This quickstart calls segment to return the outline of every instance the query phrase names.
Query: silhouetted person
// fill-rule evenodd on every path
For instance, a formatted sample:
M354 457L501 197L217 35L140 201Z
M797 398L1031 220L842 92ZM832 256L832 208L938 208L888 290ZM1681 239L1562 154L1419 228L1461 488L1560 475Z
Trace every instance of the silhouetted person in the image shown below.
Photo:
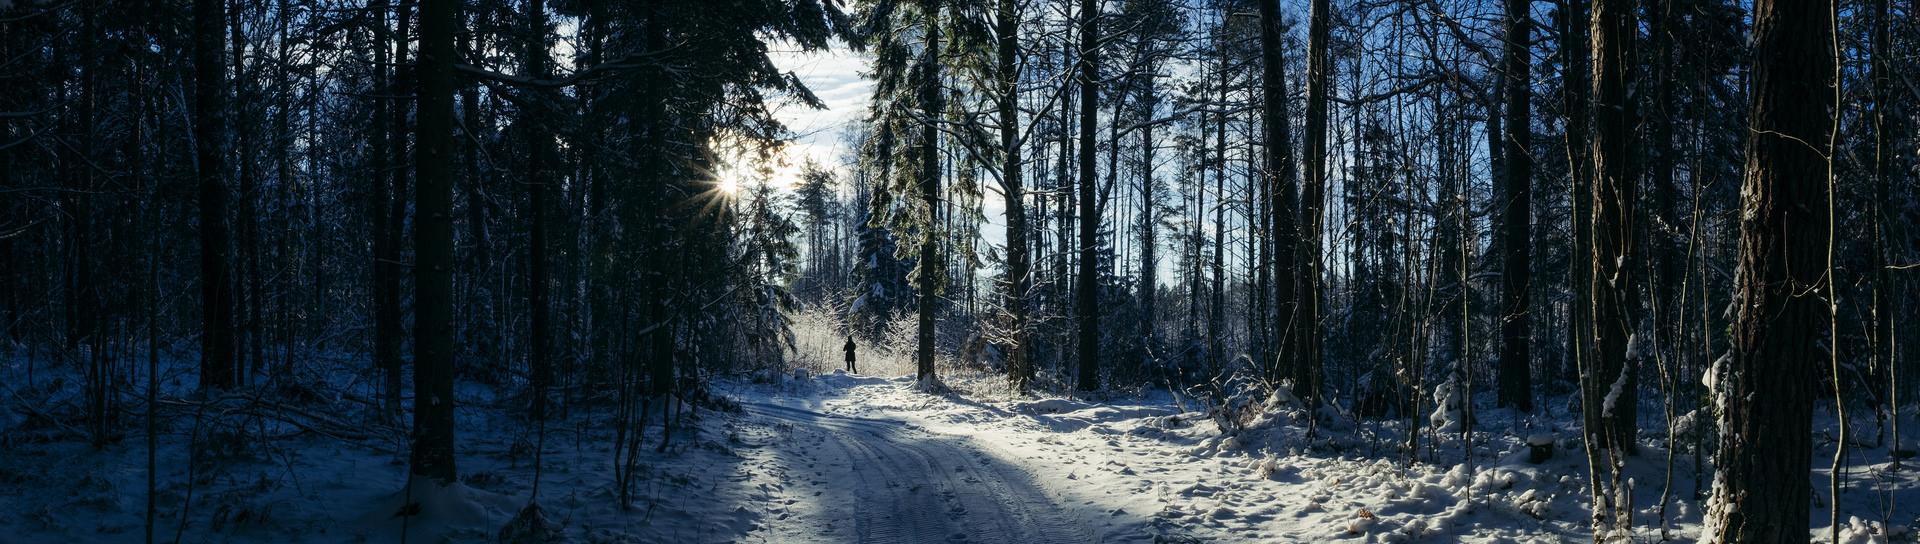
M857 373L856 358L856 346L852 336L849 336L843 347L847 369L847 373Z

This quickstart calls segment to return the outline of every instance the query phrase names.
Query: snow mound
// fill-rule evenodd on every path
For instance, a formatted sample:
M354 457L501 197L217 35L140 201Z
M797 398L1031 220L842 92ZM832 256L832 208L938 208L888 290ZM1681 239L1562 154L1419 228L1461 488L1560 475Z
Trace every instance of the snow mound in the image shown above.
M498 532L498 542L510 544L542 544L561 541L563 537L559 526L549 519L537 502L530 502Z
M1053 398L1036 401L1020 402L1014 404L1015 409L1021 412L1031 414L1053 414L1078 411L1092 406L1091 404L1065 398Z
M1882 544L1899 535L1893 534L1880 521L1866 521L1856 516L1852 516L1840 527L1839 542L1843 544Z
M362 518L362 526L375 541L386 538L416 542L433 542L485 536L495 524L486 503L499 503L501 498L486 492L473 489L461 483L442 484L432 479L414 476L407 486L373 501L374 508Z

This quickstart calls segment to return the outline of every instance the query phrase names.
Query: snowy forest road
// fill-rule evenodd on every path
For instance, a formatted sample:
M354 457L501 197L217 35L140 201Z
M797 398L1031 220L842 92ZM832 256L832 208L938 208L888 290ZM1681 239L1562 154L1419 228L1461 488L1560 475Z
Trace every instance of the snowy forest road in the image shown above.
M762 446L786 472L787 495L800 497L772 528L781 541L943 543L966 542L1089 542L1096 539L1039 488L1030 473L965 445L963 440L920 431L896 421L842 417L783 406L752 403L743 405L749 415L778 429L779 438Z

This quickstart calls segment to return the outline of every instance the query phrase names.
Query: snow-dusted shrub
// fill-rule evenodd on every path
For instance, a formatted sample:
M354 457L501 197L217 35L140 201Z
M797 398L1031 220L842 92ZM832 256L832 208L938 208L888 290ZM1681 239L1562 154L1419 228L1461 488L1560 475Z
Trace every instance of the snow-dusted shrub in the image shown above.
M1458 389L1457 374L1450 374L1446 380L1436 386L1433 396L1434 402L1433 411L1428 415L1430 425L1434 432L1443 434L1460 432L1463 415L1461 407L1462 396Z
M1234 372L1225 378L1206 385L1205 393L1197 396L1208 401L1208 414L1224 434L1233 435L1244 431L1259 418L1275 398L1292 398L1290 393L1282 393L1269 387L1262 381L1245 372Z

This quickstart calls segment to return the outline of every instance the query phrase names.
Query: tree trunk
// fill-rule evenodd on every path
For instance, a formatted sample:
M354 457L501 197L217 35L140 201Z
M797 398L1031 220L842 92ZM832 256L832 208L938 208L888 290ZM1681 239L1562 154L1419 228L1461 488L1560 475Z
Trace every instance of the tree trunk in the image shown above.
M1507 24L1505 44L1505 110L1506 120L1504 189L1500 202L1503 207L1502 219L1505 237L1501 311L1502 343L1498 381L1498 401L1500 406L1532 412L1529 290L1531 286L1531 181L1530 66L1530 0L1506 0Z
M1647 294L1653 305L1648 314L1653 321L1648 341L1648 357L1657 357L1665 381L1670 373L1666 369L1678 372L1679 335L1686 330L1677 311L1681 306L1682 273L1687 255L1678 240L1678 226L1684 224L1683 212L1680 208L1676 178L1677 152L1673 143L1675 120L1672 88L1676 77L1673 64L1674 34L1677 17L1670 0L1650 0L1645 8L1651 33L1649 59L1653 94L1646 124L1649 162L1647 174L1653 191L1652 208L1645 213L1642 248L1654 258L1654 277Z
M1625 489L1624 458L1636 452L1637 362L1629 349L1635 329L1632 313L1638 292L1638 266L1634 248L1635 188L1640 178L1633 141L1638 121L1634 99L1630 95L1637 25L1632 0L1596 0L1591 14L1592 68L1591 93L1595 134L1592 149L1593 173L1592 323L1595 352L1582 374L1583 414L1596 494L1594 505L1596 535L1626 528L1631 524L1631 494Z
M1584 63L1588 58L1584 0L1562 0L1557 19L1561 37L1562 83L1561 95L1566 124L1563 146L1567 156L1570 241L1567 281L1573 296L1568 306L1566 343L1568 363L1563 365L1561 377L1576 381L1590 354L1589 337L1591 271L1590 252L1590 159L1586 156L1590 110L1586 100L1588 70Z
M386 301L396 336L391 337L394 342L385 378L387 386L392 393L391 405L397 407L403 386L404 370L400 355L401 341L397 333L404 330L402 298L403 280L407 274L419 270L417 257L413 267L402 266L406 237L407 199L409 180L409 142L407 124L409 103L417 106L417 101L408 99L414 92L415 78L413 65L407 59L414 0L402 0L396 5L394 36L393 71L390 94L393 107L388 110L391 135L388 148L391 180L391 199L385 202L387 206L389 267L390 298ZM416 323L418 318L416 306L415 311Z
M455 483L454 432L452 283L453 249L451 217L452 169L453 66L455 62L454 35L458 11L457 0L422 0L420 6L420 49L416 69L419 79L417 108L416 207L414 238L416 253L414 416L411 474L430 479L443 486Z
M920 196L927 215L920 241L916 288L918 292L916 365L918 381L923 385L933 385L937 379L934 363L935 326L939 284L945 273L940 257L938 236L933 233L939 226L941 162L939 156L939 131L936 125L944 113L940 56L940 0L924 0L925 22L925 49L919 89L923 120L920 145Z
M1269 361L1269 379L1278 379L1280 369L1287 369L1298 356L1300 345L1300 291L1296 285L1300 272L1297 234L1300 228L1296 205L1300 199L1300 183L1294 162L1294 143L1291 124L1286 122L1286 63L1282 55L1287 42L1281 34L1281 8L1276 0L1260 0L1260 63L1265 75L1260 84L1261 126L1268 147L1261 170L1273 188L1267 195L1274 200L1266 205L1273 214L1273 228L1268 236L1273 236L1273 308L1277 314L1273 320L1274 361Z
M239 238L238 258L241 278L235 292L236 311L245 315L237 315L236 362L239 384L260 382L264 358L262 320L261 254L262 250L256 206L258 174L255 149L257 120L252 117L256 74L248 74L246 61L248 40L244 30L244 13L234 13L228 20L231 32L234 81L233 105L238 167L238 220L234 227Z
M1140 248L1140 282L1138 287L1141 312L1140 337L1145 354L1144 362L1154 363L1159 351L1157 328L1157 287L1159 279L1157 273L1158 218L1153 167L1156 152L1152 123L1142 127L1140 181L1141 215L1139 224ZM1147 118L1151 118L1158 103L1150 78L1146 87L1143 107Z
M1027 338L1027 294L1030 284L1030 267L1019 127L1019 17L1016 0L998 0L996 9L997 59L996 70L1000 77L998 103L1002 160L1001 174L1006 212L1006 254L1008 275L1006 281L1006 305L1011 321L1012 347L1008 364L1015 390L1023 393L1035 375Z
M1830 107L1834 107L1832 2L1760 0L1755 4L1750 111L1740 222L1741 227L1732 350L1716 388L1721 407L1719 471L1702 536L1717 542L1808 542L1810 490L1812 411L1825 354L1820 333L1832 294L1828 279L1832 228L1829 162L1815 144L1828 141Z
M1227 116L1225 112L1229 89L1230 70L1227 65L1229 61L1224 44L1218 44L1220 53L1218 107L1215 115L1213 157L1210 163L1214 176L1213 224L1210 301L1208 319L1208 355L1217 377L1223 374L1227 365L1225 323L1226 302L1225 289L1225 214L1228 198L1225 192L1226 132ZM1205 139L1206 135L1203 131L1198 137Z
M291 374L296 340L301 334L294 325L294 308L289 299L299 277L299 260L293 246L295 229L301 229L293 202L296 190L294 181L290 124L294 84L291 67L290 0L277 0L276 32L278 44L275 62L276 100L273 122L277 199L281 213L286 215L278 223L279 266L287 273L279 277L280 287L276 292L275 303L281 352L279 374L285 376ZM312 231L309 225L303 231Z
M1879 404L1887 409L1887 419L1892 423L1890 455L1901 448L1899 435L1898 372L1893 368L1898 358L1893 327L1893 310L1887 305L1895 292L1888 266L1887 222L1890 191L1889 151L1897 153L1898 135L1892 125L1900 122L1899 114L1890 115L1888 85L1892 78L1889 67L1892 50L1889 30L1890 16L1889 0L1873 0L1873 19L1870 87L1874 135L1871 170L1873 180L1871 261L1873 268L1873 285L1870 311L1873 322L1871 367L1888 386ZM1900 467L1901 461L1896 455L1889 460L1894 468Z
M1306 116L1306 158L1308 165L1306 186L1302 198L1306 221L1301 225L1301 239L1306 246L1300 257L1301 288L1297 296L1302 309L1300 316L1299 367L1300 384L1295 392L1310 405L1318 407L1322 382L1322 350L1319 325L1321 311L1322 253L1321 234L1324 218L1325 195L1328 185L1327 157L1328 153L1327 131L1333 66L1329 58L1331 11L1329 0L1312 0L1309 33L1309 65Z
M404 140L400 126L395 124L391 110L400 108L396 101L388 98L375 98L371 155L373 188L371 202L367 203L372 225L373 270L372 287L374 311L373 352L375 365L382 373L382 408L388 418L397 418L400 412L401 382L401 318L399 304L398 251L394 242L400 226L392 223L388 208L389 202L398 198L391 180L402 167L388 151L393 144L390 140ZM394 86L388 77L390 38L386 21L388 4L385 0L377 0L369 6L374 15L374 92L394 94Z
M195 0L193 6L195 97L193 128L197 161L202 287L202 347L200 385L201 389L223 389L235 386L234 349L231 280L228 273L229 242L226 224L227 194L223 179L225 174L224 139L226 134L223 47L225 8L223 0Z
M1636 104L1630 94L1636 34L1632 2L1628 0L1599 0L1594 3L1592 18L1593 61L1592 103L1595 134L1592 149L1593 173L1592 257L1594 370L1586 375L1595 403L1586 407L1589 433L1603 450L1617 447L1633 452L1637 398L1637 363L1629 359L1628 343L1635 330L1631 314L1638 290L1633 230L1637 182L1640 178L1633 142L1638 120ZM1625 382L1614 402L1603 402L1620 379ZM1603 404L1614 407L1605 411Z
M549 357L549 321L547 235L547 196L559 166L559 157L553 146L553 135L541 120L544 115L530 108L521 110L527 115L520 120L529 146L527 168L529 259L528 299L529 309L529 331L528 372L532 398L530 408L535 420L545 418L547 389L551 380ZM535 79L547 79L550 64L547 40L548 25L544 0L529 0L527 9L528 25L526 76ZM558 97L543 91L535 95L542 98L534 108L561 103Z
M1078 389L1089 392L1099 389L1099 278L1096 264L1098 257L1098 229L1101 222L1096 201L1096 175L1095 132L1097 127L1099 40L1099 0L1080 0L1079 62L1078 67L1080 101L1079 152L1079 258L1077 279L1078 349Z
M478 82L468 79L458 81L460 160L461 165L460 190L467 194L463 212L466 237L462 243L471 249L459 256L460 266L456 273L465 279L458 284L459 332L465 343L462 354L480 360L498 360L500 355L496 352L498 327L489 326L495 316L485 314L502 306L500 294L488 292L490 300L482 300L482 283L491 277L485 268L492 262L486 226L485 201L481 173L482 138L491 128L483 125L479 103L480 95ZM462 63L473 62L475 54L471 33L458 33L456 40L457 53Z

